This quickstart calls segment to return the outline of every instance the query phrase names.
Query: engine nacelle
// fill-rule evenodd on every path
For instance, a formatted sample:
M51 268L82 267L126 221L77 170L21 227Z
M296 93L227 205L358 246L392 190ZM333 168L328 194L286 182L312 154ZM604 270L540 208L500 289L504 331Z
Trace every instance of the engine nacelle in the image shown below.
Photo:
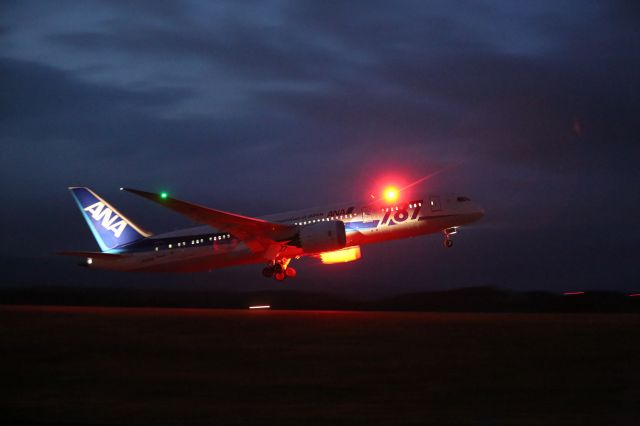
M346 245L346 237L345 226L342 221L331 221L327 222L321 222L301 227L298 235L299 245L306 253L315 253L343 249Z

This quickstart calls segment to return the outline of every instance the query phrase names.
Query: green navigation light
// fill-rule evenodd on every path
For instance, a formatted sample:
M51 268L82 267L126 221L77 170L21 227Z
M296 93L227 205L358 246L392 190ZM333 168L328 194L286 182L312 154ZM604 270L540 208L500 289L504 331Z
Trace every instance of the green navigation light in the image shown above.
M160 194L160 198L163 199L167 199L168 197L168 193L166 192L161 192Z

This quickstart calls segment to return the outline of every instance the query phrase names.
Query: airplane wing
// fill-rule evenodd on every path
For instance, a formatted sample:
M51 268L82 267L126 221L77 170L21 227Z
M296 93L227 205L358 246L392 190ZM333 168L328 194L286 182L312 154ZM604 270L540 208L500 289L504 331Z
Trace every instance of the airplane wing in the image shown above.
M282 243L293 234L295 227L287 225L269 222L259 219L222 211L179 200L171 197L165 193L159 194L128 188L121 189L152 201L183 215L198 223L209 225L224 232L228 232L243 241L252 251L261 251L267 249L275 244Z

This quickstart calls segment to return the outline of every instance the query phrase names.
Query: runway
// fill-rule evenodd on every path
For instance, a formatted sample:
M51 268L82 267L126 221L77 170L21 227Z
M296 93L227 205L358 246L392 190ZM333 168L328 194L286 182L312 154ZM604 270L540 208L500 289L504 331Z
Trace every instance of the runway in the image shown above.
M29 423L178 425L183 424L447 424L527 425L550 424L640 424L639 314L497 314L215 310L187 309L0 306L0 340L3 417L11 424Z

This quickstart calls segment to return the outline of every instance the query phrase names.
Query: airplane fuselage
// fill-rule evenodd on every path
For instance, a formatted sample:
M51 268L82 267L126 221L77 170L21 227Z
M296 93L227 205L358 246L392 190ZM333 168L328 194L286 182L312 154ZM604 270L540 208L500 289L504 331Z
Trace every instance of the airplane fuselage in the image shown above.
M346 247L359 246L439 232L444 232L448 242L449 234L455 232L456 228L479 220L485 213L480 206L466 197L455 194L431 194L425 197L412 199L404 202L390 203L380 200L369 202L345 203L325 208L314 208L265 216L257 218L272 223L288 225L295 229L300 229L318 224L339 221L344 223L344 232L346 236ZM248 246L243 240L228 232L220 232L207 225L155 235L116 249L106 251L101 255L86 259L86 267L127 271L149 271L182 272L204 271L224 267L243 264L266 263L276 258L293 258L318 255L317 251L307 251L303 248L292 244L277 247L278 253L271 253L268 247L261 250Z

